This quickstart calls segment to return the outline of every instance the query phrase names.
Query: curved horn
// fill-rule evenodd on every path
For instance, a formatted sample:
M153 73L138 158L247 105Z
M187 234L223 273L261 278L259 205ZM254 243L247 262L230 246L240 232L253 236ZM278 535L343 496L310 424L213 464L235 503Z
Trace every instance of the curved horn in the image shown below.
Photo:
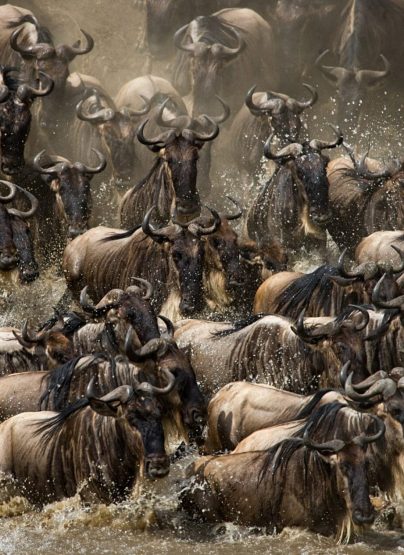
M345 392L348 397L354 401L361 402L367 401L378 395L382 396L384 401L391 397L396 393L397 388L397 384L390 378L383 378L378 380L369 387L364 393L360 393L353 388L352 381L353 373L351 372L348 377L345 384Z
M212 225L208 227L203 227L199 224L193 220L189 223L187 227L189 232L198 237L215 233L218 229L221 223L221 218L217 211L208 207L206 207L211 213L214 219L214 221Z
M380 54L380 58L381 58L384 64L384 70L380 71L366 70L359 70L356 74L356 79L358 83L369 87L375 84L379 81L387 76L390 72L390 64L386 57L382 54Z
M24 47L18 43L18 39L24 28L20 27L11 34L9 42L12 49L19 53L23 59L39 58L48 58L55 54L55 50L53 46L49 44L45 43L38 43L32 46Z
M363 263L359 265L354 269L349 271L345 269L345 259L347 251L346 247L342 252L338 260L337 267L338 270L344 278L353 278L360 279L358 278L367 279L371 279L375 277L379 271L376 263L372 262L373 261Z
M319 55L315 61L314 65L320 70L329 83L334 85L345 78L348 74L352 72L342 67L330 66L320 65L320 63L325 56L329 51L329 49L326 49Z
M167 394L171 392L175 385L175 381L176 379L169 369L163 367L160 371L167 380L167 385L163 387L158 387L153 385L148 382L142 382L136 387L136 391L141 391L154 394L159 395Z
M125 106L120 110L122 114L131 117L144 115L150 111L153 101L153 97L150 99L141 94L138 95L141 97L144 102L144 107L139 110L138 111L126 106Z
M51 175L57 173L59 168L58 167L60 163L59 161L57 162L53 165L47 168L42 167L40 163L41 158L45 154L46 150L45 149L41 151L34 157L34 159L32 165L35 170L39 173L43 174L47 174ZM47 157L51 158L50 156Z
M402 308L404 304L404 295L402 295L390 300L382 301L380 298L380 293L381 287L388 273L384 273L377 283L372 292L372 301L374 305L378 307L391 309L394 308Z
M331 453L337 453L343 449L347 445L344 441L336 439L320 444L313 442L309 437L309 426L305 431L303 435L303 442L306 447L319 451L320 453L324 452Z
M164 120L162 116L167 104L172 100L168 96L161 104L157 113L156 118L156 122L160 127L164 127L172 129L181 130L186 128L190 126L192 121L192 118L186 114L180 115L169 120Z
M103 316L107 314L109 310L120 307L119 302L109 303L104 306L100 308L96 308L89 297L88 292L88 285L81 290L80 296L80 300L79 300L81 308L86 312L90 314L96 318Z
M367 378L361 382L355 384L351 384L354 390L359 392L361 391L365 391L370 387L380 380L385 379L389 377L387 373L384 371L380 370L371 375Z
M162 230L157 230L153 228L150 224L150 220L152 212L157 209L156 205L153 205L146 214L142 223L142 229L143 233L158 241L168 241L169 239L168 235Z
M136 132L137 138L141 144L148 146L152 151L156 152L162 149L166 143L173 137L175 136L175 131L165 132L152 139L148 139L144 137L144 129L149 120L147 119L140 124Z
M245 49L246 44L237 30L233 28L229 28L229 31L231 31L238 42L237 46L235 48L231 48L218 43L213 44L211 48L211 52L213 56L222 58L227 59L231 59L235 57Z
M192 139L204 142L211 141L215 139L219 134L219 127L217 123L209 116L203 114L199 119L204 119L211 124L213 128L211 132L204 133L191 130ZM188 129L183 130L183 137L185 132L189 130Z
M385 433L386 429L385 424L378 416L371 414L369 415L378 426L378 430L375 434L370 436L363 434L354 438L351 442L358 444L362 446L376 441L382 437Z
M307 83L303 83L303 87L305 87L311 94L311 98L306 101L300 101L293 99L287 100L287 107L290 107L293 112L299 114L309 107L313 106L318 99L318 94L315 88Z
M115 116L115 111L109 107L103 107L93 112L85 111L83 107L84 102L88 101L88 97L81 100L76 107L76 115L80 120L85 121L96 124L100 123L104 123L112 120ZM94 105L95 104L100 105L100 98L94 95L96 98Z
M275 99L270 99L266 101L264 106L260 106L255 104L253 100L253 95L258 85L255 85L248 90L245 100L245 103L250 112L255 116L258 116L270 113L274 110L279 113L285 105L285 101L277 98Z
M188 24L186 24L183 26L175 32L174 37L174 43L175 47L179 49L184 51L193 53L195 49L195 43L183 44L182 45L182 41L186 33L188 26Z
M48 75L43 72L39 72L40 77L44 78L44 88L42 88L42 82L40 81L40 88L35 88L25 83L18 86L16 94L16 98L17 98L22 102L30 100L33 97L39 97L48 95L52 91L54 87L54 82Z
M351 362L352 361L347 361L342 367L340 370L339 377L341 385L344 389L347 380L348 372Z
M167 329L167 331L166 332L170 339L172 339L174 336L174 326L171 320L166 317L162 315L158 315L158 319L159 317L164 323Z
M222 123L223 123L229 118L230 114L231 113L230 108L219 95L215 95L215 98L219 101L221 105L223 110L222 112L223 113L218 116L210 116L210 119L217 124Z
M315 139L309 142L310 147L314 150L320 151L324 149L331 149L341 145L343 142L343 134L339 128L331 124L330 125L336 136L336 140L334 142L330 143L323 141Z
M95 376L93 376L87 386L86 391L86 398L89 400L93 400L109 402L119 401L121 405L122 404L126 404L130 399L133 395L133 388L128 385L119 386L109 393L105 395L100 398L96 395L95 386Z
M125 353L129 359L135 362L143 362L147 359L152 357L155 355L159 357L163 356L167 350L168 346L167 340L161 337L157 338L150 339L147 343L138 349L133 350L132 345L132 335L133 331L131 327L129 327L126 334L124 346Z
M271 146L271 142L274 136L274 132L272 132L266 142L264 146L264 154L267 159L272 160L280 160L290 158L294 158L302 154L303 150L303 146L299 143L292 143L283 148L279 152L273 153Z
M107 164L106 158L105 157L99 150L95 148L91 148L91 151L94 152L97 156L99 160L99 162L98 166L92 167L90 167L82 163L78 164L74 164L74 167L83 173L91 174L95 174L100 173L104 170Z
M67 57L69 61L72 61L76 56L81 55L88 53L93 49L94 45L94 41L90 34L82 29L79 29L84 36L86 40L86 45L80 48L81 40L76 41L72 46L66 45L59 46L55 51L59 54Z
M235 205L238 210L235 214L225 214L224 217L225 218L229 221L235 220L240 218L243 214L243 210L241 206L232 196L228 195L225 196Z
M0 203L4 204L10 202L15 198L17 191L17 186L14 184L10 182L4 180L0 180L0 184L5 185L9 190L9 194L5 196L0 196Z
M364 308L361 306L352 304L347 306L347 308L353 308L360 312L364 317L361 323L358 324L353 326L354 330L357 331L361 331L366 328L369 322L370 318L369 312Z
M7 208L8 213L24 220L29 218L33 216L36 212L39 206L39 202L37 198L31 193L16 184L17 189L23 193L27 197L31 204L30 210L24 212L24 211L14 208Z
M151 283L145 279L137 277L132 277L131 280L139 282L139 283L145 287L145 291L142 297L145 300L149 300L151 297L153 293L153 287Z

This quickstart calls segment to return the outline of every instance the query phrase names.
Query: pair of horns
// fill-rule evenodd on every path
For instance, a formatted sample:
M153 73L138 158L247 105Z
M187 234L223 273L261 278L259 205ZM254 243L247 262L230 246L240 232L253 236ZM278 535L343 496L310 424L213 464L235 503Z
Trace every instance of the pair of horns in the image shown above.
M318 67L326 79L333 85L337 84L348 79L355 80L358 85L363 86L370 87L376 84L387 76L390 71L390 64L384 55L380 53L380 57L382 60L384 65L384 69L380 71L368 70L348 69L343 67L322 65L321 63L326 55L329 53L329 49L325 49L318 57L315 62L315 66Z
M147 119L141 123L137 131L137 139L143 144L149 147L152 151L157 152L170 142L179 134L189 141L194 142L196 141L205 142L213 140L219 135L219 128L218 124L223 122L229 117L230 113L229 107L225 103L217 94L216 96L222 107L222 113L218 116L210 116L206 114L201 115L194 119L187 115L183 115L177 116L168 120L163 120L163 113L170 99L168 98L161 104L156 117L156 123L162 127L169 128L171 131L164 132L152 138L145 138L144 131L149 120ZM210 131L204 131L204 128L210 128Z
M303 143L292 143L283 148L279 152L274 152L271 145L274 135L273 131L264 146L264 155L271 160L280 160L293 159L305 153L308 148L314 151L319 152L324 149L329 149L339 147L343 142L343 135L340 129L334 125L330 125L336 136L336 140L333 142L327 142L316 139Z
M387 273L384 273L377 283L372 292L372 300L373 304L377 307L389 309L399 309L402 311L404 308L404 295L400 295L394 299L386 300L381 300L380 295L381 288L383 283L387 276Z
M257 86L255 85L249 89L246 96L245 103L249 110L254 116L258 116L266 114L271 115L277 115L287 110L288 110L296 114L301 114L306 109L314 105L318 98L317 91L310 84L303 83L303 86L311 93L311 98L306 101L299 101L285 94L271 91L265 92L266 100L261 102L260 104L255 104L253 100L253 96L256 90Z
M18 85L15 91L13 91L16 100L23 103L29 102L34 98L48 95L54 89L54 81L45 73L41 71L39 73L38 86L33 86L26 83L22 83ZM8 74L14 71L18 71L18 68L10 67L6 67L1 69L2 81L0 88L0 103L6 101L9 97L11 91L7 84L7 78Z
M377 403L381 400L386 401L395 395L398 390L404 390L404 368L394 368L391 375L397 378L397 380L393 379L384 371L378 371L359 383L352 384L353 373L351 372L347 377L347 373L350 365L350 360L342 368L340 374L340 380L347 396L353 401L361 403L367 403L373 400L373 403Z
M69 62L73 60L76 56L88 53L94 48L94 41L89 33L88 33L82 29L79 29L86 39L86 43L83 47L80 40L76 41L72 46L66 45L61 45L55 48L53 45L46 43L39 43L28 46L23 46L19 41L20 36L23 31L23 26L13 32L10 38L10 44L13 49L21 55L23 59L27 60L36 59L41 60L53 58L63 58Z
M368 280L376 277L382 269L386 270L386 264L382 262L377 263L372 261L365 262L349 270L346 269L345 264L347 249L344 249L340 256L337 264L337 268L341 276L333 276L331 279L342 285L346 285L360 279ZM397 252L401 259L401 263L397 266L390 265L392 266L388 269L391 273L401 273L404 269L404 253L400 248L395 245L391 245L391 248Z
M172 322L167 318L159 314L159 317L164 323L166 327L166 337L158 337L150 339L147 343L134 351L132 344L133 331L131 327L128 328L125 339L124 349L128 358L134 362L140 363L153 357L161 358L167 351L169 345L171 345L174 332L174 327Z
M8 188L9 192L8 195L0 196L0 204L6 204L10 202L15 198L17 191L19 191L25 195L29 200L31 204L30 209L25 212L15 208L7 208L7 212L11 215L18 217L24 220L29 218L33 216L37 210L39 203L36 197L32 194L21 187L13 183L4 180L0 180L0 183Z
M239 32L232 27L226 26L226 29L233 39L237 41L237 45L233 48L224 45L219 43L215 43L210 45L203 42L194 42L190 40L184 41L188 28L188 23L178 30L174 35L174 43L175 47L186 52L188 52L195 56L202 56L209 51L216 58L226 60L230 60L238 56L244 49L246 45Z
M320 444L312 441L309 436L310 427L305 430L302 441L305 446L309 448L325 454L335 454L343 450L348 444L355 444L363 447L366 445L376 441L384 435L386 427L383 421L375 415L369 415L369 416L377 426L377 430L375 434L371 435L367 435L363 433L346 442L342 440L336 439Z
M118 111L115 107L108 106L108 107L103 106L98 90L92 89L89 95L87 95L76 105L76 115L80 120L89 122L95 124L101 124L113 120ZM124 107L118 112L122 115L130 119L133 118L137 118L149 112L152 106L154 97L149 99L142 95L138 95L142 98L144 105L138 112L128 107Z
M102 153L96 148L90 149L97 155L99 162L98 166L92 167L88 166L80 162L73 163L62 157L54 155L46 155L47 158L46 167L42 166L42 159L46 152L44 149L36 155L33 161L33 166L35 170L42 174L54 175L59 174L68 168L76 170L81 173L92 174L96 174L102 172L106 166L106 159Z
M354 305L350 305L346 308L351 308L359 311L364 316L361 322L357 324L348 320L350 314L349 312L343 317L338 316L325 324L308 328L306 327L304 322L305 308L301 311L294 325L291 326L292 331L302 340L308 343L316 343L322 340L337 334L342 327L348 327L356 332L361 331L366 327L370 319L368 311L360 306Z
M376 180L384 178L389 178L396 174L401 168L402 164L401 160L393 159L388 165L384 165L379 171L371 172L368 169L366 163L366 158L368 157L369 151L365 152L358 160L355 156L354 149L349 145L344 144L344 147L348 154L353 164L355 172L360 176L366 179L372 180Z
M215 233L218 229L221 223L221 216L213 209L207 207L214 219L213 225L205 227L198 223L198 217L185 224L177 221L175 213L173 216L173 223L181 228L186 229L195 236L198 237ZM151 238L159 242L172 240L173 236L173 231L171 225L169 231L167 228L157 229L153 228L150 223L151 216L154 210L156 210L155 204L146 214L142 224L142 231ZM177 227L176 235L180 233Z
M117 298L114 302L107 303L97 308L92 302L88 294L88 286L85 286L80 293L80 304L83 310L96 318L104 316L112 309L120 307L121 301L121 297L127 292L134 292L141 295L144 300L149 300L153 293L153 288L150 282L144 279L136 277L132 277L131 279L138 282L141 287L137 286L129 286L126 290L116 289L113 292ZM102 300L98 303L101 304Z

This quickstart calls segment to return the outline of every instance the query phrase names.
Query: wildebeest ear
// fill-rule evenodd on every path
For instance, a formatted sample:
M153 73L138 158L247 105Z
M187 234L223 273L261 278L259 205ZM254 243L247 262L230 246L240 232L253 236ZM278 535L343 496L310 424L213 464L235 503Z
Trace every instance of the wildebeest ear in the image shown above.
M96 399L94 398L89 401L90 406L94 411L103 416L108 416L117 417L118 413L118 409L120 405L120 401L104 401L100 399Z

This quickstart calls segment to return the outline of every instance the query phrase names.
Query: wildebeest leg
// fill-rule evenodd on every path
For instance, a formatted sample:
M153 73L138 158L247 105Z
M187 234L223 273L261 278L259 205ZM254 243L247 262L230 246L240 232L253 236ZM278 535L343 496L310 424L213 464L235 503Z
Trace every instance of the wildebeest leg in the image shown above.
M0 471L0 503L6 502L12 498L21 495L21 489L17 485L16 481L11 474Z

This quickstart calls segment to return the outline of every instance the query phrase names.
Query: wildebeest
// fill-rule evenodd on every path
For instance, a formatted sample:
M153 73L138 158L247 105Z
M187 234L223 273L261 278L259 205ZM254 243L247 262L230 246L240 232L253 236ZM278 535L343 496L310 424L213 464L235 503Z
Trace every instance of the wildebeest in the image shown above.
M330 207L332 215L328 228L333 239L341 249L347 248L349 255L353 256L355 248L360 240L376 231L399 230L404 229L404 189L403 185L404 175L401 162L393 160L386 164L381 164L367 158L366 154L357 160L350 149L351 162L346 158L338 158L330 162L327 168L329 187Z
M162 117L167 100L160 107L156 121L160 125L171 129L151 138L144 137L144 131L148 121L144 121L138 129L137 136L139 141L158 154L147 176L124 195L120 208L121 218L121 225L125 228L130 228L140 224L146 212L153 206L157 207L156 213L158 220L164 223L169 222L172 212L176 214L177 218L186 222L200 214L200 200L197 188L197 164L200 150L205 142L215 139L219 132L218 124L212 119L205 115L198 119L205 122L205 130L195 128L196 121L187 116L181 116L165 121Z
M359 243L355 251L355 259L359 265L369 262L373 262L385 267L386 271L389 270L395 273L402 272L404 269L403 265L404 253L404 231L377 231L366 237Z
M317 93L314 88L307 84L302 85L309 90L311 96L309 100L297 100L285 94L274 92L255 92L256 86L252 87L247 93L245 104L234 117L232 124L225 137L227 150L235 167L246 172L249 176L258 172L260 168L260 161L262 157L264 144L273 130L281 142L283 147L287 143L298 140L301 128L301 115L304 110L312 106L317 101Z
M151 75L145 75L127 82L120 89L114 99L103 98L97 91L89 91L93 93L80 101L76 108L77 115L79 119L90 124L96 129L101 141L104 151L107 152L110 160L113 183L120 193L123 193L149 170L153 157L139 145L136 139L136 130L146 113L151 110L149 118L153 119L154 112L169 97L169 107L173 112L173 116L186 113L186 108L179 94L167 80ZM88 148L88 144L83 144L83 150Z
M355 409L374 410L374 406L378 404L377 413L385 422L387 428L401 426L404 415L404 398L402 394L404 384L398 369L394 369L388 374L382 371L377 372L360 383L352 384L352 374L349 379L345 378L350 364L348 361L339 373L343 378L345 390L323 389L310 396L299 395L262 384L253 384L245 382L234 382L223 387L211 400L208 407L208 432L205 448L206 453L227 449L232 450L239 444L238 452L249 450L259 450L269 448L275 440L272 433L264 433L266 428L278 426L277 437L284 433L282 440L302 425L301 419L307 419L315 411L321 411L324 405L338 402L339 405L353 405ZM291 423L283 432L281 430L282 424ZM391 421L391 416L396 422Z
M324 249L326 238L326 226L331 216L329 205L326 168L329 158L323 154L321 150L338 147L344 140L339 129L334 128L337 138L333 143L316 140L292 143L275 153L271 149L272 134L265 144L264 153L267 158L278 162L277 168L269 181L265 183L247 214L245 225L245 234L252 239L256 240L259 245L278 240L283 247L289 251L295 252L304 247L314 246Z
M360 428L343 439L331 439L331 435L317 443L309 437L309 429L302 437L285 440L268 450L201 458L190 466L188 473L195 476L182 495L182 506L192 514L209 521L230 521L251 526L266 526L272 532L279 532L286 526L299 526L327 535L334 534L342 538L351 536L351 521L360 526L370 524L374 521L374 510L369 498L369 483L366 467L366 450L368 445L380 439L384 433L384 424L374 416L361 422Z
M44 73L40 72L39 84L33 85L18 78L11 75L17 71L17 68L5 66L0 66L1 77L0 94L0 127L1 137L0 141L1 153L1 168L4 173L10 175L15 173L24 166L24 151L26 142L31 126L31 106L36 97L46 96L53 90L53 83Z
M139 483L144 474L153 479L166 476L169 470L169 460L164 449L164 437L159 403L147 382L137 383L135 389L126 385L118 387L100 399L95 394L90 381L86 396L60 413L47 411L40 413L23 413L9 419L0 425L0 435L3 448L0 457L0 469L3 488L9 483L31 501L39 505L74 495L78 492L83 500L98 500L109 503L119 501L131 494L135 485Z
M241 108L246 90L240 86L240 76L246 84L256 83L263 90L277 87L277 77L274 66L274 56L273 33L269 24L255 12L249 9L230 8L219 11L209 16L200 16L178 30L174 36L175 45L180 51L177 55L174 78L174 86L182 95L191 94L192 112L194 116L203 113L210 113L212 109L211 101L216 93L229 105L232 113L236 113Z
M337 91L337 103L338 121L343 122L352 122L353 127L357 126L361 109L370 88L387 78L390 74L391 78L387 86L389 90L396 85L403 86L397 79L397 74L400 70L403 50L401 45L395 41L391 41L391 36L396 36L404 21L404 7L394 0L388 0L381 2L377 0L349 0L344 3L339 22L334 23L334 31L328 36L324 37L326 50L322 52L316 62L324 76Z
M304 412L308 414L318 406L334 401L345 402L343 394L335 390L324 389L309 396L300 395L275 388L265 384L242 382L233 382L222 387L212 398L208 406L208 431L204 449L205 453L212 453L227 450L233 450L242 440L258 430L294 420Z
M219 284L222 290L227 287L225 272L234 272L240 264L239 260L232 266L226 260L226 249L214 243L225 240L228 231L222 221L222 217L215 211L210 209L213 217L207 224L204 216L197 218L186 224L173 223L163 228L155 229L149 224L154 207L145 216L141 229L130 230L126 232L102 227L94 228L74 240L65 250L63 265L68 285L72 292L77 294L84 285L88 285L91 296L97 300L111 288L126 288L134 274L151 281L155 293L153 304L155 309L174 320L178 319L178 314L191 314L204 309L209 291L216 292ZM219 273L215 267L217 263L213 264L212 251L219 257ZM212 234L212 243L207 244L207 238ZM215 294L216 304L220 301L219 295ZM230 243L235 237L229 235Z
M0 269L3 280L11 270L18 269L18 275L21 283L29 283L36 279L39 275L38 266L35 259L34 246L30 229L27 220L33 216L37 210L38 206L38 201L36 197L17 185L6 181L0 181L1 184L6 186L9 190L9 194L4 196L0 196ZM6 207L16 196L18 191L29 200L30 206L28 210Z
M388 267L390 274L383 284L384 294L390 297L399 293L399 288L395 278L404 270L404 258L392 249L394 263L389 263L388 259L379 258L375 260L363 259L349 271L345 266L345 252L340 256L337 266L324 265L307 274L296 272L280 272L268 278L257 290L254 301L254 313L274 313L296 318L303 308L307 316L334 316L340 313L342 309L351 304L365 304L371 302L371 296L373 288L380 277Z
M245 380L266 383L298 393L312 393L321 385L327 387L338 386L338 378L339 368L350 359L357 380L362 378L361 360L358 355L362 341L357 332L364 328L368 321L368 313L363 308L360 322L352 308L348 308L336 318L299 318L295 326L290 319L281 316L269 315L259 315L231 326L227 323L221 323L198 320L185 320L177 323L175 335L178 346L187 352L203 391L211 396L221 387L232 381Z

